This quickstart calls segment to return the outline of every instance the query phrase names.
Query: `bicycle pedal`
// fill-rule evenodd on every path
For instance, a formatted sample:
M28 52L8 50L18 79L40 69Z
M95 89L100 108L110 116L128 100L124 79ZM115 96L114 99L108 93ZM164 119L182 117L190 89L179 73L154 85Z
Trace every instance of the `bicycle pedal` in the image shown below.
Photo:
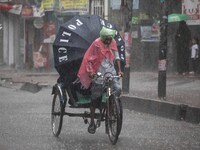
M87 118L84 118L84 123L87 124L89 123Z
M101 120L97 120L96 125L97 129L99 126L100 128Z
M87 111L84 111L84 115L85 114L89 115L91 113Z

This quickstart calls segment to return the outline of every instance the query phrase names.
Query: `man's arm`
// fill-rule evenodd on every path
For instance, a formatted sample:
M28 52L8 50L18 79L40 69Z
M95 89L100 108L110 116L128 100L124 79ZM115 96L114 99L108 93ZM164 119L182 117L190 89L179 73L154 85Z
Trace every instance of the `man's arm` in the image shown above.
M121 69L121 64L119 55L118 51L114 51L114 53L115 59L117 64L118 70L117 74L121 76L123 76L123 73Z
M122 72L121 68L121 64L119 59L117 60L116 60L118 68L118 75L122 77L124 73Z

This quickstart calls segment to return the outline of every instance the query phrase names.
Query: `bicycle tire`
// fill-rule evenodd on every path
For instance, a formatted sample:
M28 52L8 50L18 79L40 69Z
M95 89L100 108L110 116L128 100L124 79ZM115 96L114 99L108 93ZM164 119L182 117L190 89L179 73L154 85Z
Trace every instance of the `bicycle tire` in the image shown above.
M58 137L60 133L62 128L63 118L64 113L64 109L60 102L60 98L61 98L58 91L56 91L54 95L52 103L51 116L51 124L53 135L56 137Z
M107 115L106 119L107 123L108 135L110 141L114 146L117 143L118 137L121 131L121 122L122 124L121 117L120 106L119 102L115 96L113 95L112 94L109 98L109 100L107 102Z
M123 110L122 103L120 98L118 98L119 105L120 111L120 119L121 117L120 121L119 134L120 135L122 127L123 119Z

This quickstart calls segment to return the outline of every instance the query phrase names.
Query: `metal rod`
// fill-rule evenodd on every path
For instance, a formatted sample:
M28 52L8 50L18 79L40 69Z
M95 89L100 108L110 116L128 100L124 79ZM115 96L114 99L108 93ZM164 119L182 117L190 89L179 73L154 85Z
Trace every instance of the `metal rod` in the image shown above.
M79 117L90 118L90 116L91 118L90 113L71 113L65 112L64 115L68 115L70 117ZM95 114L95 119L100 119L101 115L102 115L104 114L96 113Z
M160 35L159 52L158 70L158 97L161 99L165 99L166 97L166 81L167 63L167 37L168 19L168 14L167 5L167 1L164 1L162 4L164 12L161 14L163 14L161 20L160 29L161 35Z

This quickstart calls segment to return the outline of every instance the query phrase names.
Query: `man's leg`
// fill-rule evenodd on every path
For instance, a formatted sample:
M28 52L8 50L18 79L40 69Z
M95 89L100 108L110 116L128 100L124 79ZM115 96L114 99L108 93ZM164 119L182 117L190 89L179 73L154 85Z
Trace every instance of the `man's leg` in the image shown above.
M95 111L95 107L92 103L94 102L91 102L90 110L90 114L91 120L88 128L88 132L92 134L94 134L96 130L95 121L94 122Z
M102 89L102 85L96 84L97 83L92 83L91 92L91 101L90 112L91 120L90 124L88 128L88 132L92 134L94 134L96 130L96 127L94 119L95 115L95 110L97 103L98 98L101 96L102 92L101 93Z
M112 84L112 88L113 92L115 95L115 96L120 97L121 93L121 87L118 79L114 79Z

